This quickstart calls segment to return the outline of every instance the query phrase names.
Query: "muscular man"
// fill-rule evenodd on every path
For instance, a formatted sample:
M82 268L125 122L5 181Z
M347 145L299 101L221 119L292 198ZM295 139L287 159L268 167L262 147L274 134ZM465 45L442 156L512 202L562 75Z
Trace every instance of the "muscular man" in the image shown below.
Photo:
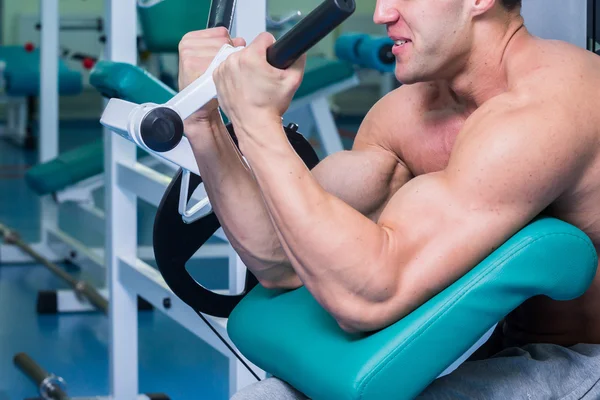
M326 157L312 172L307 169L288 143L280 121L302 79L303 59L284 72L268 66L264 54L274 38L265 33L214 71L220 100L205 107L186 122L186 133L190 139L212 204L235 250L264 287L292 289L304 285L345 331L373 331L394 323L460 277L542 212L578 226L600 247L600 112L600 57L562 42L541 40L528 33L517 0L378 0L373 21L386 26L388 34L395 41L396 77L404 85L379 101L369 112L359 130L352 149ZM544 297L531 299L508 316L484 349L455 372L436 381L422 393L422 398L533 399L600 398L600 276L584 296L574 301L556 302ZM222 28L190 33L180 43L180 88L202 74L223 43L244 44L241 39L230 39ZM238 392L235 399L293 399L305 397L283 382L272 377ZM228 137L217 109L219 105L232 121L249 168L243 162Z

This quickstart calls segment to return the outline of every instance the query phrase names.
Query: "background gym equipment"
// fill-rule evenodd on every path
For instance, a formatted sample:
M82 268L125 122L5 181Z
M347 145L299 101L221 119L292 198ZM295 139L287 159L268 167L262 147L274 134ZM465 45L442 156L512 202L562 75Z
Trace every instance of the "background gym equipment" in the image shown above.
M375 36L362 33L346 33L339 36L335 43L335 53L338 58L352 63L360 67L372 69L384 73L390 73L394 71L395 67L395 57L392 53L393 41L386 36Z
M68 400L66 384L63 378L49 373L33 360L30 356L25 353L19 353L14 356L14 364L38 386L40 395L43 400L55 399L56 400Z
M42 400L77 400L77 398L72 398L67 395L67 384L63 378L54 374L48 372L42 367L26 353L19 353L14 356L13 361L18 368L35 383L38 388ZM169 400L169 397L162 393L141 395L135 398L137 400ZM99 400L105 399L100 397L94 397ZM79 400L84 400L90 398L79 398Z
M9 139L19 145L31 150L36 144L31 125L35 103L34 99L40 96L40 51L29 44L22 46L0 46L0 93L0 103L5 104L8 112L6 124L0 128L0 136ZM81 74L69 68L61 57L58 68L59 74L59 89L61 95L70 96L80 94L83 87Z
M157 265L167 283L174 293L197 311L220 317L226 317L247 291L257 283L250 276L242 293L233 296L218 294L197 283L188 273L185 264L219 227L214 218L203 221L206 213L203 208L194 206L194 211L187 209L187 201L200 182L190 184L191 173L199 175L194 155L187 139L183 137L183 120L216 96L212 75L213 69L231 53L238 50L226 45L221 50L205 74L163 105L147 104L138 105L119 99L110 99L100 121L103 125L148 151L183 167L167 190L157 213L154 232L154 246ZM274 67L283 69L288 67L303 54L350 16L355 10L354 0L326 0L267 50L267 61ZM186 226L190 226L200 217L199 229L190 232ZM290 135L297 133L288 127ZM222 26L230 27L227 20ZM209 18L209 23L218 23ZM208 228L202 225L207 221Z
M15 245L21 249L39 263L44 266L71 286L77 295L85 297L91 304L100 310L106 315L108 311L108 302L105 297L98 292L93 286L82 280L78 280L55 264L48 260L37 252L20 238L18 233L1 224L0 225L0 235L6 243ZM38 302L38 313L46 313L44 309L49 307L56 309L56 305L49 305L41 298Z

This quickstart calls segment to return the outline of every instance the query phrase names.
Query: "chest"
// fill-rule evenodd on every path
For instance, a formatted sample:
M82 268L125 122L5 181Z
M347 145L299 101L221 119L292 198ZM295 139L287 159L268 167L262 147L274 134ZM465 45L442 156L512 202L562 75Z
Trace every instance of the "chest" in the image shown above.
M465 122L465 118L457 116L453 116L443 118L426 120L416 126L404 139L402 144L398 144L401 148L401 157L413 174L415 176L436 172L443 170L447 167L449 161L457 138Z

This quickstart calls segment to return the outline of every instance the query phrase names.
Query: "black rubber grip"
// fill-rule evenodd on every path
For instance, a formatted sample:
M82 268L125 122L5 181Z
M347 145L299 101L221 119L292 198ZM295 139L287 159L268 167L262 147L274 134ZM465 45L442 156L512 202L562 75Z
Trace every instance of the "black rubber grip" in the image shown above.
M209 16L207 26L207 28L224 27L230 30L232 25L234 12L236 3L236 0L213 0L211 4Z
M298 59L303 54L330 33L350 16L355 10L355 0L326 0L300 21L267 50L267 60L271 66L281 69L286 69Z

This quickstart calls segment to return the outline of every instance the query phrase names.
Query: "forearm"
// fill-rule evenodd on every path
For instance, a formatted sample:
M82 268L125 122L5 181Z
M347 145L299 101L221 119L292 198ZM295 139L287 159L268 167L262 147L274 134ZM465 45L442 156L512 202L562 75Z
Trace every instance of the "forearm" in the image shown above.
M190 123L186 124L186 135L190 141L211 204L230 242L242 260L261 282L274 282L296 288L300 283L290 264L277 235L260 193L258 186L251 173L247 168L220 117L218 113L207 121Z
M286 142L283 134L266 138L244 132L240 136L240 145L251 166L281 242L285 249L294 269L304 284L324 307L333 314L342 315L346 310L340 310L339 305L344 302L365 305L385 301L395 289L393 271L383 263L389 246L386 230L358 212L347 204L324 190Z

